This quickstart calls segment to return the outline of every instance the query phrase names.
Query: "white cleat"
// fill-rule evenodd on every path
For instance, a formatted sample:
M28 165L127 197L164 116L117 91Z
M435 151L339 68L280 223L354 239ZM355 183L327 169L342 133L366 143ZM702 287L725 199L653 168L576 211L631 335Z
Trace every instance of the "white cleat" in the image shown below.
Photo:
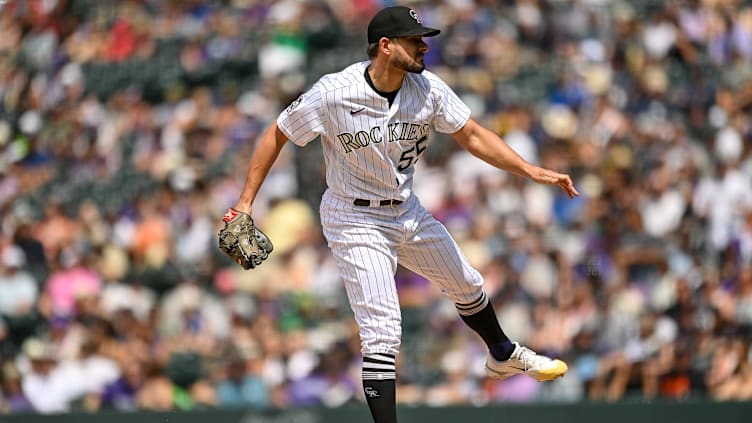
M510 358L505 361L499 361L495 359L489 354L486 363L486 371L489 377L500 379L506 379L516 374L525 374L536 379L538 381L548 381L561 377L567 372L568 368L566 363L557 359L552 359L544 355L540 355L526 347L520 345L514 341L515 349Z

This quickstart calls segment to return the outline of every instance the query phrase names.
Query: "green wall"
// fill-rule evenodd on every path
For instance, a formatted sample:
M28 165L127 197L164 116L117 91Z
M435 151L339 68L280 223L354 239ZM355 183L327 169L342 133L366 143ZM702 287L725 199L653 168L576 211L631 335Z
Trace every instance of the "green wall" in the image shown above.
M633 403L599 404L588 403L568 404L497 405L482 407L415 408L403 407L399 410L400 423L424 422L433 423L494 423L503 422L526 423L648 423L652 422L709 423L752 423L752 402L739 403L695 402L637 402ZM252 410L224 410L153 413L142 412L134 413L118 413L70 414L50 416L32 415L0 415L0 422L5 423L200 423L332 423L371 422L365 405L331 409L302 409L261 412Z

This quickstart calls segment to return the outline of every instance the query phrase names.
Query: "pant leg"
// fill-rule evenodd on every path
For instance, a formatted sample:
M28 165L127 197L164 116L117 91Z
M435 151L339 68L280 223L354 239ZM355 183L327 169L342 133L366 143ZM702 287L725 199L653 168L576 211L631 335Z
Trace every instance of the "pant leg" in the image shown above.
M443 293L456 304L473 304L477 302L480 307L486 304L478 301L483 295L482 287L483 283L482 277L478 271L472 267L466 257L443 224L421 206L412 217L415 221L415 229L398 248L398 255L399 263L408 269L426 278L440 287ZM468 315L479 310L467 310Z
M388 223L380 221L379 211L366 208L352 210L352 206L335 198L325 197L321 208L322 224L324 233L336 262L346 289L348 299L358 325L363 355L380 354L397 355L401 340L401 312L394 277L397 266L397 257L394 239L398 232L388 228Z

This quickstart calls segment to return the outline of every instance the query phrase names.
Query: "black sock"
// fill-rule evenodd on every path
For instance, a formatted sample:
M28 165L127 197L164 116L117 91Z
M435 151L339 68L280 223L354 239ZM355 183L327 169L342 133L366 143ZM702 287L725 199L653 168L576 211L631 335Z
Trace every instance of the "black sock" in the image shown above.
M395 356L386 354L374 354L363 357L363 364L362 373L364 392L374 423L396 423L396 383Z
M487 345L491 354L496 360L503 361L509 359L515 347L503 331L499 323L492 305L484 292L481 297L477 300L467 304L456 304L456 307L463 321L472 329L479 334Z

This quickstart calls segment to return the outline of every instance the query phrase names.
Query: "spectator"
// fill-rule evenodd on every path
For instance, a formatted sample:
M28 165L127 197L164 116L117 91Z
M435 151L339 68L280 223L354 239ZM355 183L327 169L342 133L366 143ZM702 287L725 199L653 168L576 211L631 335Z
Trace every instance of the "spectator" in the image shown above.
M217 392L220 406L230 407L234 408L239 407L264 408L270 405L270 402L268 390L263 381L258 375L260 361L253 359L245 360L241 358L230 359L225 368L225 375L218 385Z
M2 367L0 390L5 398L0 405L0 411L12 413L29 413L34 412L34 407L23 392L21 384L21 374L12 362L6 362Z
M121 411L133 411L139 408L137 401L137 393L144 381L144 364L139 361L129 361L123 367L123 371L119 378L105 386L99 399L98 409L113 409Z
M23 270L26 261L24 252L20 247L11 244L3 248L0 254L0 303L0 316L5 320L12 341L18 345L28 336L34 332L37 322L38 313L35 308L38 294L38 284L31 274Z
M59 266L51 274L45 285L45 296L50 300L53 316L75 316L81 311L79 307L82 301L88 297L98 296L101 291L102 284L100 276L84 262L90 258L82 255L83 253L69 247L60 251L58 256Z
M61 413L71 411L74 401L80 398L84 391L83 381L65 361L61 362L57 360L56 354L48 343L37 338L28 338L24 343L23 347L24 359L28 360L28 368L22 371L22 387L23 393L33 406L36 412L44 414Z
M292 382L289 391L290 405L307 407L312 406L320 406L337 407L345 404L355 398L359 389L356 382L349 373L347 368L341 363L350 363L349 352L345 344L338 344L322 357L317 368L307 376Z

